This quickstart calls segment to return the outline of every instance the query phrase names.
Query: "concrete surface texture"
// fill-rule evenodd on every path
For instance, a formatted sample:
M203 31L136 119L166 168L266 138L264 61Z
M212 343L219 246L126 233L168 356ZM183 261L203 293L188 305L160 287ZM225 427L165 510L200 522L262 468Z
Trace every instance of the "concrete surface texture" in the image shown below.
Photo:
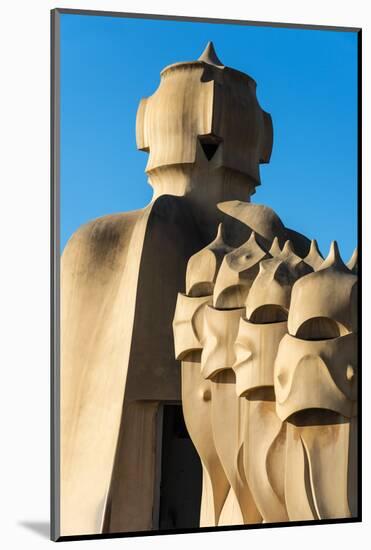
M269 162L273 141L272 117L260 108L256 95L256 84L250 76L223 65L210 42L198 60L178 63L163 69L157 92L140 102L136 125L137 147L148 154L146 173L154 192L152 202L142 210L101 217L78 229L64 250L61 266L61 536L148 530L159 528L161 440L160 411L165 403L181 403L187 428L203 469L200 526L348 517L356 515L356 417L357 413L356 318L356 253L345 266L334 243L327 259L322 259L315 242L284 226L277 214L267 206L249 203L260 181L259 164Z

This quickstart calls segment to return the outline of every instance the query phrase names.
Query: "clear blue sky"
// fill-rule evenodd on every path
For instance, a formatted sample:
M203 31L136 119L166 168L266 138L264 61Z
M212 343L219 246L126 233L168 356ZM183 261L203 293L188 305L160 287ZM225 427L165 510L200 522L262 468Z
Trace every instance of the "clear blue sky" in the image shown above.
M331 240L337 239L345 261L349 258L356 244L357 208L357 36L355 32L341 32L172 21L131 19L65 14L61 18L61 248L81 224L105 214L142 208L150 201L152 193L144 171L148 155L135 149L135 118L140 99L152 94L158 86L161 69L172 62L196 60L209 40L213 40L218 56L224 64L247 73L257 81L257 94L261 106L273 116L274 144L270 164L261 166L262 184L252 198L253 202L265 204L273 208L287 226L318 240L322 252L326 255Z

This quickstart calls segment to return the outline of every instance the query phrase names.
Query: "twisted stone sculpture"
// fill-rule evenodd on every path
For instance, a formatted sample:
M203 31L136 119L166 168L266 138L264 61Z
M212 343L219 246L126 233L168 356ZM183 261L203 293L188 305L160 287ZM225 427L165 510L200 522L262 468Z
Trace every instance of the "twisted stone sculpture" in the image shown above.
M272 120L257 102L255 80L241 72L223 65L210 42L198 60L173 64L162 70L159 89L139 103L136 126L137 147L148 154L146 172L154 198L144 209L100 217L81 227L69 240L61 259L61 462L60 466L61 536L158 529L159 487L159 412L163 404L181 402L188 430L203 466L200 526L348 516L356 514L356 315L355 308L356 254L345 266L334 246L327 260L322 260L315 243L285 225L271 208L249 202L260 182L259 165L269 162L273 140Z
M323 261L314 240L305 259L296 254L290 241L286 241L281 251L277 235L271 244L253 231L245 243L234 249L222 244L222 232L219 228L216 251L224 251L223 261L208 262L221 267L209 279L206 295L195 298L179 294L173 326L177 358L182 360L182 394L185 419L203 464L204 488L201 516L201 525L286 521L351 517L356 515L357 320L356 281L352 259L348 267L341 260L336 242L332 243L328 257ZM195 286L204 278L202 258L211 254L215 245L211 244L189 259L186 277ZM239 204L239 219L248 226L250 204ZM177 320L183 311L189 312L181 334ZM188 344L191 338L184 338L186 325L194 340L194 347ZM209 444L201 437L206 429L209 433ZM201 305L197 310L189 305L195 300ZM207 382L207 400L204 388Z

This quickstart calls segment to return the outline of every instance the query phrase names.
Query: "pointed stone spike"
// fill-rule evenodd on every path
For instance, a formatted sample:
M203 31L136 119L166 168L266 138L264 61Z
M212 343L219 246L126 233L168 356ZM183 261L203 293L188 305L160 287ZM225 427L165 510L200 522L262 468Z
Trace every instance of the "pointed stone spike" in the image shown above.
M268 259L270 255L263 246L262 247L256 238L256 233L252 231L248 240L239 247L234 249L226 255L223 264L225 270L227 266L235 273L241 275L252 268L255 268L255 272L257 269L257 264L263 260L263 258Z
M281 252L281 249L279 244L278 237L276 236L273 241L271 246L269 252L272 257L278 256Z
M216 235L213 241L212 241L204 248L209 249L213 250L221 248L226 249L231 250L231 246L230 248L225 242L224 237L224 227L222 222L218 224Z
M255 231L251 231L250 235L246 242L244 243L240 246L235 249L235 253L246 248L247 247L248 249L256 251L259 250L266 256L270 256L268 250L268 248L262 244L260 238L259 240L259 236Z
M311 242L310 249L307 255L304 259L304 262L313 268L313 270L317 270L322 264L324 260L324 259L319 250L317 242L314 238Z
M314 270L309 264L306 264L302 258L295 253L294 247L291 240L287 240L284 244L283 248L280 254L276 258L281 261L285 263L296 277L300 277Z
M358 247L356 247L350 259L346 265L353 273L357 273L358 269Z
M320 255L321 255L320 250L319 252L318 244L316 240L317 239L312 239L311 242L310 249L309 253L316 253Z
M330 267L334 267L340 270L348 270L347 266L344 263L340 255L339 246L335 240L331 242L329 253L326 258L317 270L317 271L325 269Z
M217 233L215 238L213 242L220 240L223 240L224 243L223 236L222 228L223 224L221 223L220 222L217 229Z
M265 248L258 243L255 232L251 231L250 235L247 241L227 254L225 255L216 278L213 295L213 307L220 309L228 309L244 307L245 301L250 288L258 272L262 260L266 258L270 257Z
M212 294L216 276L224 256L233 249L223 241L223 226L221 222L218 227L215 239L205 247L189 258L187 266L186 275L186 292L188 296L195 297L199 297Z
M287 240L284 244L282 251L282 255L295 254L293 246L291 241L289 240Z
M219 59L215 51L214 46L212 41L209 41L206 47L201 55L197 60L202 61L208 64L215 65L215 66L224 67L222 63Z
M249 238L247 242L251 244L257 244L255 245L260 246L257 242L256 238L256 234L255 231L252 231Z
M224 238L224 229L223 224L222 222L218 224L216 235L213 241L212 241L204 248L207 249L214 250L219 248L220 247L224 249L229 251L233 249L230 246L225 243Z
M257 235L255 231L252 231L248 240L247 241L246 245L248 242L249 246L253 246L257 249L258 248L263 252L270 256L270 254L267 247L261 244L260 240L257 237Z
M263 259L259 264L259 274L262 273L268 269L271 261L273 259L269 259L265 260Z

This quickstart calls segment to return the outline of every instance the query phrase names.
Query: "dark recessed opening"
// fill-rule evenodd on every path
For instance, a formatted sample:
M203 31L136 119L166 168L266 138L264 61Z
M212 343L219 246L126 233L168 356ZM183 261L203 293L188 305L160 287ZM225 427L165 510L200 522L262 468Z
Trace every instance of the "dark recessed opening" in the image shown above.
M199 136L199 140L202 148L205 154L205 155L209 161L213 158L221 142L221 138L218 137L211 134L209 135Z
M341 335L340 324L334 320L329 318L323 317L314 317L316 318L311 318L304 322L299 328L296 334L296 337L305 340L324 340L328 339L337 338Z
M242 397L246 397L250 401L275 401L275 396L274 387L270 386L264 386L260 387L252 388L243 393Z
M250 318L250 322L257 324L264 324L282 322L287 321L288 316L287 311L280 306L276 305L264 305L256 309L252 314Z
M219 145L220 144L206 143L201 143L201 145L206 156L208 160L211 160L214 155L216 152Z
M181 404L163 404L162 439L159 443L162 447L161 456L161 473L158 529L199 528L200 511L202 490L202 468L200 459L186 428Z
M286 419L287 422L296 426L312 426L325 425L342 424L346 422L346 419L338 412L326 409L314 408L306 409L296 412Z

